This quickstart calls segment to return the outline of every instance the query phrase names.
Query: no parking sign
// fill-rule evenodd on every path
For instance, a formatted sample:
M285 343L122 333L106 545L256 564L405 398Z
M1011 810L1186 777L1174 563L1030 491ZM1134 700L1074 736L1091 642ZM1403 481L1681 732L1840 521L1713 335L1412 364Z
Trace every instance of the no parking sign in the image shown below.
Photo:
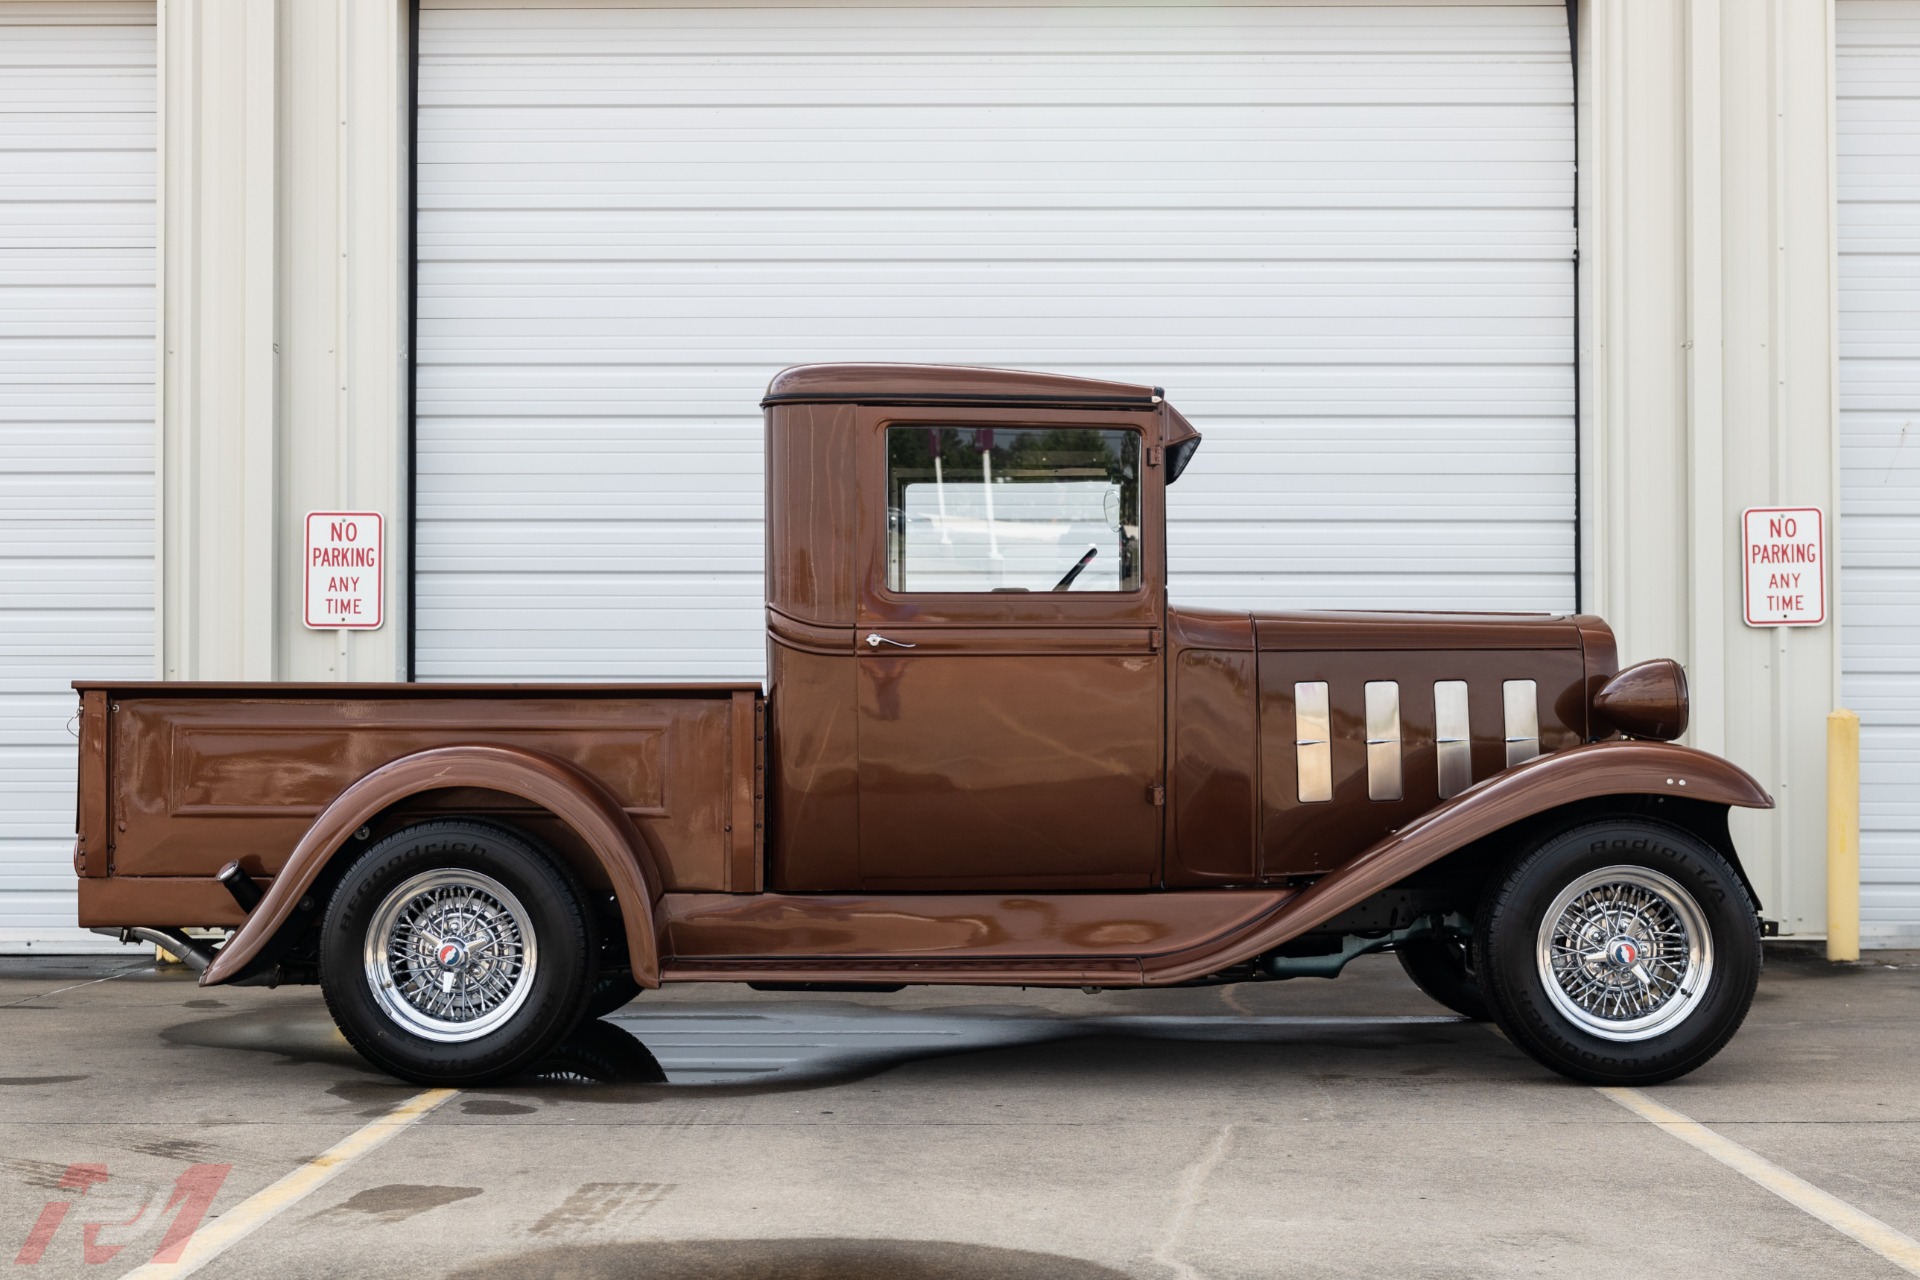
M1743 561L1745 569L1745 620L1749 626L1812 626L1824 623L1826 610L1824 519L1820 507L1799 508L1749 508L1743 514Z
M306 579L304 622L309 629L377 629L382 623L384 560L383 519L377 512L312 512L307 516L305 557Z

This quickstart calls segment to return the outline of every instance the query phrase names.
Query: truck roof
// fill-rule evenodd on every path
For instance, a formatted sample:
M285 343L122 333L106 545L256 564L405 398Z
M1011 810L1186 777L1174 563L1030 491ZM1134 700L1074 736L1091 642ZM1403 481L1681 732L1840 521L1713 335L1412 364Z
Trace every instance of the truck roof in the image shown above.
M1106 407L1136 409L1157 407L1164 398L1163 388L1043 373L977 367L878 363L836 363L793 366L782 371L770 383L761 406L816 403L825 404L946 405L1002 404L1023 406Z

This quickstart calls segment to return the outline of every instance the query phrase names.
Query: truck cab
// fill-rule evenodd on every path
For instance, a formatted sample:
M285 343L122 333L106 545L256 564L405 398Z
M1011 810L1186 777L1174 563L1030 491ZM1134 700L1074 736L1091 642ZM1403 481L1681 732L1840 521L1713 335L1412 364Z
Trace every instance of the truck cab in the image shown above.
M1449 797L1520 762L1616 732L1591 720L1589 694L1618 671L1611 633L1597 617L1287 613L1188 608L1169 603L1166 491L1195 457L1202 436L1155 388L1038 374L906 366L811 366L784 372L767 391L768 649L772 712L772 886L785 891L1126 890L1310 882Z

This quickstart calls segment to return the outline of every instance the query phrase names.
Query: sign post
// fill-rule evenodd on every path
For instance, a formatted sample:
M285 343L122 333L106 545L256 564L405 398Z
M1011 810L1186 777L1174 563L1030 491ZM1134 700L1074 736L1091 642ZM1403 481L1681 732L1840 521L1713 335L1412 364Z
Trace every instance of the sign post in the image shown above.
M382 624L382 604L384 597L384 536L382 515L371 512L311 512L306 521L304 622L308 628L319 630L378 629Z
M1744 618L1749 627L1821 626L1826 618L1826 552L1823 511L1816 507L1752 507L1743 512Z

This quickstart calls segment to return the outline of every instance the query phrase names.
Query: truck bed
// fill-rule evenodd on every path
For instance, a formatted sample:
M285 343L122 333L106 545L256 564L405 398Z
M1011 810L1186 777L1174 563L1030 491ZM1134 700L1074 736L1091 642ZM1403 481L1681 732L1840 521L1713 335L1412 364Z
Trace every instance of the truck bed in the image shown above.
M239 924L244 914L213 876L233 859L266 887L318 814L348 786L386 763L430 748L474 744L508 745L560 757L599 780L652 839L667 891L752 892L762 887L758 807L760 688L757 683L589 685L323 684L78 681L82 705L78 828L79 923L84 926L223 926ZM411 801L392 818L429 816L434 810L497 814L558 845L570 835L512 796L450 789Z

